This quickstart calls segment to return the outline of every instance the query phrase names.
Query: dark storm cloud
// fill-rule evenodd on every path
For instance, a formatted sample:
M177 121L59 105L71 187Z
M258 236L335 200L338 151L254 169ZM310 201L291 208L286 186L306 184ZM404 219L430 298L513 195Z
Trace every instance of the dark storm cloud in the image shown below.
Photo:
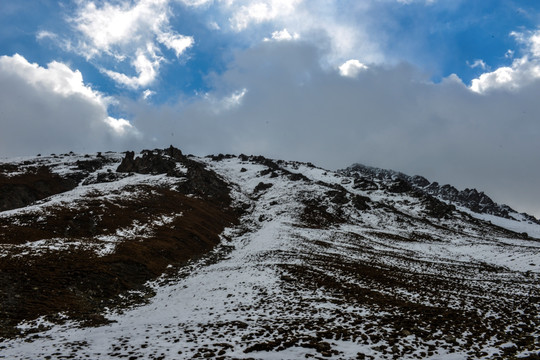
M173 106L154 108L138 104L133 107L136 114L134 123L155 145L176 144L186 151L201 154L222 152L263 154L271 157L310 161L324 167L336 169L358 162L426 176L431 180L452 184L460 188L475 187L486 191L498 201L505 202L518 209L540 215L540 191L537 186L540 175L539 139L540 131L540 104L537 99L540 92L540 85L537 81L514 91L496 90L482 94L471 91L457 77L450 77L437 84L430 82L426 75L405 64L388 67L373 66L353 78L342 77L337 71L321 68L318 61L320 57L315 47L300 42L269 42L238 54L225 73L211 77L214 89L202 99Z

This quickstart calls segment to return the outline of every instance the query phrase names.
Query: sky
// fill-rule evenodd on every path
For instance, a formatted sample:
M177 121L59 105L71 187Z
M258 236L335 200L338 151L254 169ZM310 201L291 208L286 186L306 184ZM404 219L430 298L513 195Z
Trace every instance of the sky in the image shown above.
M77 0L0 0L0 157L56 153L137 150L175 145L185 152L200 155L223 153L259 154L273 158L307 161L332 170L358 163L420 175L443 184L450 183L459 189L474 188L484 191L496 201L540 217L540 2L525 0Z

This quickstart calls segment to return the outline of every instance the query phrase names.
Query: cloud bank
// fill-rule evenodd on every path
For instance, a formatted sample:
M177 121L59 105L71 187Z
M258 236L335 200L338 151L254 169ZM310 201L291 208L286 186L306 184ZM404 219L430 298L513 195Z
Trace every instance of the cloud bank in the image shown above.
M540 208L535 200L540 197L540 191L531 179L540 179L539 136L540 105L536 98L540 90L540 81L532 81L517 88L492 88L482 95L468 87L456 76L451 76L436 84L412 66L405 64L394 66L371 66L355 73L354 77L346 76L341 69L327 70L318 63L318 50L310 44L296 42L267 42L257 47L238 53L228 70L213 80L214 91L198 101L158 107L133 105L136 122L150 139L176 144L187 151L199 154L226 152L236 153L263 154L273 157L310 161L325 167L336 169L358 162L418 174L463 188L476 187L488 192L500 201L540 215Z
M82 75L78 70L72 70L65 64L53 60L46 68L28 62L23 56L17 54L13 56L0 56L0 118L2 129L0 133L0 152L2 156L19 155L23 154L28 155L44 152L93 151L100 146L107 148L113 145L118 146L123 143L137 139L140 135L130 122L124 119L109 116L107 109L114 100L94 90L84 83Z

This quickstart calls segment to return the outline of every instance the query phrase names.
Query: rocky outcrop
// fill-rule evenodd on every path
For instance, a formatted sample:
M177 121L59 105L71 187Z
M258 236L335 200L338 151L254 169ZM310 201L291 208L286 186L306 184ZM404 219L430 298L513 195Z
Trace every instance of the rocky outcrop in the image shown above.
M494 215L506 218L512 218L511 214L519 214L507 205L495 203L491 198L484 193L475 189L470 189L460 190L450 185L441 185L437 182L432 182L421 176L409 176L400 172L375 168L359 164L355 164L350 167L341 171L345 175L354 177L354 187L363 190L376 190L379 186L391 192L398 193L410 193L421 197L428 213L436 217L444 217L457 206L465 207L475 212ZM521 214L529 221L540 224L539 220L528 214Z
M202 163L192 160L186 156L177 148L171 146L165 149L143 150L141 157L135 157L135 153L131 151L126 152L124 157L121 162L116 171L120 173L163 174L170 176L182 178L183 180L177 184L176 190L185 194L190 194L198 196L208 200L212 200L222 205L228 206L231 201L229 194L229 187L216 173L207 169ZM226 157L222 156L217 161L224 159Z
M116 171L119 172L129 173L131 172L143 174L167 174L171 176L176 176L179 174L176 170L176 164L182 160L183 156L180 150L172 148L174 149L159 150L151 151L147 150L143 151L142 156L135 158L135 153L132 151L125 152L125 156Z

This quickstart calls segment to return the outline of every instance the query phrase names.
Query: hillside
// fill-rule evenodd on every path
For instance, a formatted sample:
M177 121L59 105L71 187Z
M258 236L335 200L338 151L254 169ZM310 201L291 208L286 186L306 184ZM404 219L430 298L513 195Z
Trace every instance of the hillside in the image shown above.
M198 358L233 359L480 359L540 359L540 226L535 218L494 202L486 195L474 189L459 190L395 172L356 165L336 173L304 163L268 159L260 156L217 155L203 158L186 155L174 148L133 153L66 154L7 160L0 164L0 359L117 359L171 359Z

